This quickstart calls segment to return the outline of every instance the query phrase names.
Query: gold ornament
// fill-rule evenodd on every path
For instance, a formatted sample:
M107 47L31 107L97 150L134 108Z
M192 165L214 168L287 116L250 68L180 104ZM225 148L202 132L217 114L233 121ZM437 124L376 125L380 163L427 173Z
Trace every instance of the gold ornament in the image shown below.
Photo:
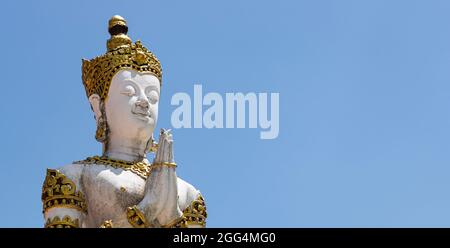
M80 164L89 165L95 164L104 165L108 165L114 168L119 168L130 171L139 176L145 180L147 179L150 174L151 168L150 169L150 164L148 164L144 162L131 162L120 160L115 159L111 159L106 157L93 156L81 161L76 161L72 163L76 164Z
M140 41L137 41L133 44L131 40L127 35L128 29L125 19L119 16L113 16L109 21L109 26L108 30L112 37L107 42L107 53L91 60L83 60L82 65L82 80L88 97L94 94L98 94L102 100L105 100L107 97L112 78L120 69L130 68L140 72L146 72L154 74L162 83L162 69L159 61L154 54L142 45Z
M173 162L154 162L153 164L152 162L151 169L163 167L174 168L178 167L177 166L177 164Z
M99 121L97 123L97 127L95 137L97 141L102 142L102 143L107 141L107 136L108 132L107 130L108 128L107 123L105 119L105 113L104 115L102 111L102 115L99 117Z
M181 220L177 223L170 227L177 228L185 228L189 226L190 225L198 225L202 227L206 227L206 217L207 219L206 205L202 195L199 195L197 199L192 202L189 207L188 207L183 211L183 215Z
M72 208L80 211L87 212L87 209L84 197L82 192L77 190L75 183L73 181L57 170L47 169L47 174L43 186L42 190L42 194L43 212L44 212L51 208L56 207L61 207Z
M76 219L72 219L70 216L66 215L61 220L60 217L56 216L52 219L51 218L47 219L47 221L45 225L45 228L78 228L79 226L79 220L75 218Z
M144 214L136 207L138 206L134 206L132 207L128 207L127 210L127 217L128 221L133 227L138 228L143 228L148 227Z
M156 152L158 148L158 144L154 141L153 134L152 135L148 142L147 141L146 150L148 152L156 153Z
M156 142L152 141L152 143L149 149L149 152L157 153L156 152L158 148L158 144Z
M100 228L113 228L113 224L112 220L108 220L104 221L101 225Z

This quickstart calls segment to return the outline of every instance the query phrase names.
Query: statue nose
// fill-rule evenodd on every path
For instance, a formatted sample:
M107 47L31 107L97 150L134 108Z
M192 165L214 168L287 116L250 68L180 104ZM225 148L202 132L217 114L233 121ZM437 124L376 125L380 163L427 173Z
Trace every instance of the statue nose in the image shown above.
M148 110L149 106L149 102L147 100L141 99L136 102L136 106L143 108L144 110Z

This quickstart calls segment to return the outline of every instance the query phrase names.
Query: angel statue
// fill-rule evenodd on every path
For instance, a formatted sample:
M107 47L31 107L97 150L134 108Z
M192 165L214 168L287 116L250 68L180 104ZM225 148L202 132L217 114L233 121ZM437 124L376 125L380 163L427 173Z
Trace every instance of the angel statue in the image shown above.
M162 71L160 63L153 53L143 46L139 40L133 43L127 35L128 27L124 18L116 15L109 20L108 30L112 37L107 42L107 53L90 60L82 60L82 80L97 126L95 137L103 146L102 155L90 157L55 169L48 169L42 189L43 209L45 228L135 227L140 228L163 227L205 227L207 214L204 200L198 190L188 183L177 177L173 153L173 139L170 130L161 130L158 144L154 143L153 134L158 115L158 107L162 78ZM153 161L149 163L146 154L150 152L156 152Z

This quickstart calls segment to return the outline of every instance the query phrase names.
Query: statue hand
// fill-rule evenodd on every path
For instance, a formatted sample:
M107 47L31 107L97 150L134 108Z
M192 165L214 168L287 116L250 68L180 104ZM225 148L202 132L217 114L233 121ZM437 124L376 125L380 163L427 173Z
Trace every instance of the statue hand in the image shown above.
M173 155L173 139L170 130L166 130L162 129L160 135L158 149L156 153L149 178L147 179L144 198L139 205L144 209L144 213L149 224L154 227L158 227L165 226L177 221L182 216L182 212L178 205L177 177L174 164Z
M174 162L173 149L173 145L172 147L173 141L173 137L171 133L170 134L171 129L167 130L161 129L160 134L158 145L158 148L156 152L154 162L158 163L165 162L173 163Z

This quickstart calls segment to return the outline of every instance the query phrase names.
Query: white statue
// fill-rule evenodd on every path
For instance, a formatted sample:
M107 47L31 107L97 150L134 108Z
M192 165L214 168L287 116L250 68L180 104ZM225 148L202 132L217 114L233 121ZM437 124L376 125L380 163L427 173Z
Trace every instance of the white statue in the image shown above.
M199 191L191 185L177 177L172 145L173 141L170 131L161 130L158 145L153 144L153 133L158 115L158 105L160 94L162 73L160 64L156 57L138 41L133 44L127 34L128 29L125 20L119 16L113 16L109 22L109 30L111 37L107 44L108 50L105 54L89 61L83 59L83 83L97 123L96 139L103 143L103 155L91 157L56 169L48 169L42 192L43 210L46 227L204 227L207 215L204 201ZM154 161L150 164L145 154L151 150L156 152Z

